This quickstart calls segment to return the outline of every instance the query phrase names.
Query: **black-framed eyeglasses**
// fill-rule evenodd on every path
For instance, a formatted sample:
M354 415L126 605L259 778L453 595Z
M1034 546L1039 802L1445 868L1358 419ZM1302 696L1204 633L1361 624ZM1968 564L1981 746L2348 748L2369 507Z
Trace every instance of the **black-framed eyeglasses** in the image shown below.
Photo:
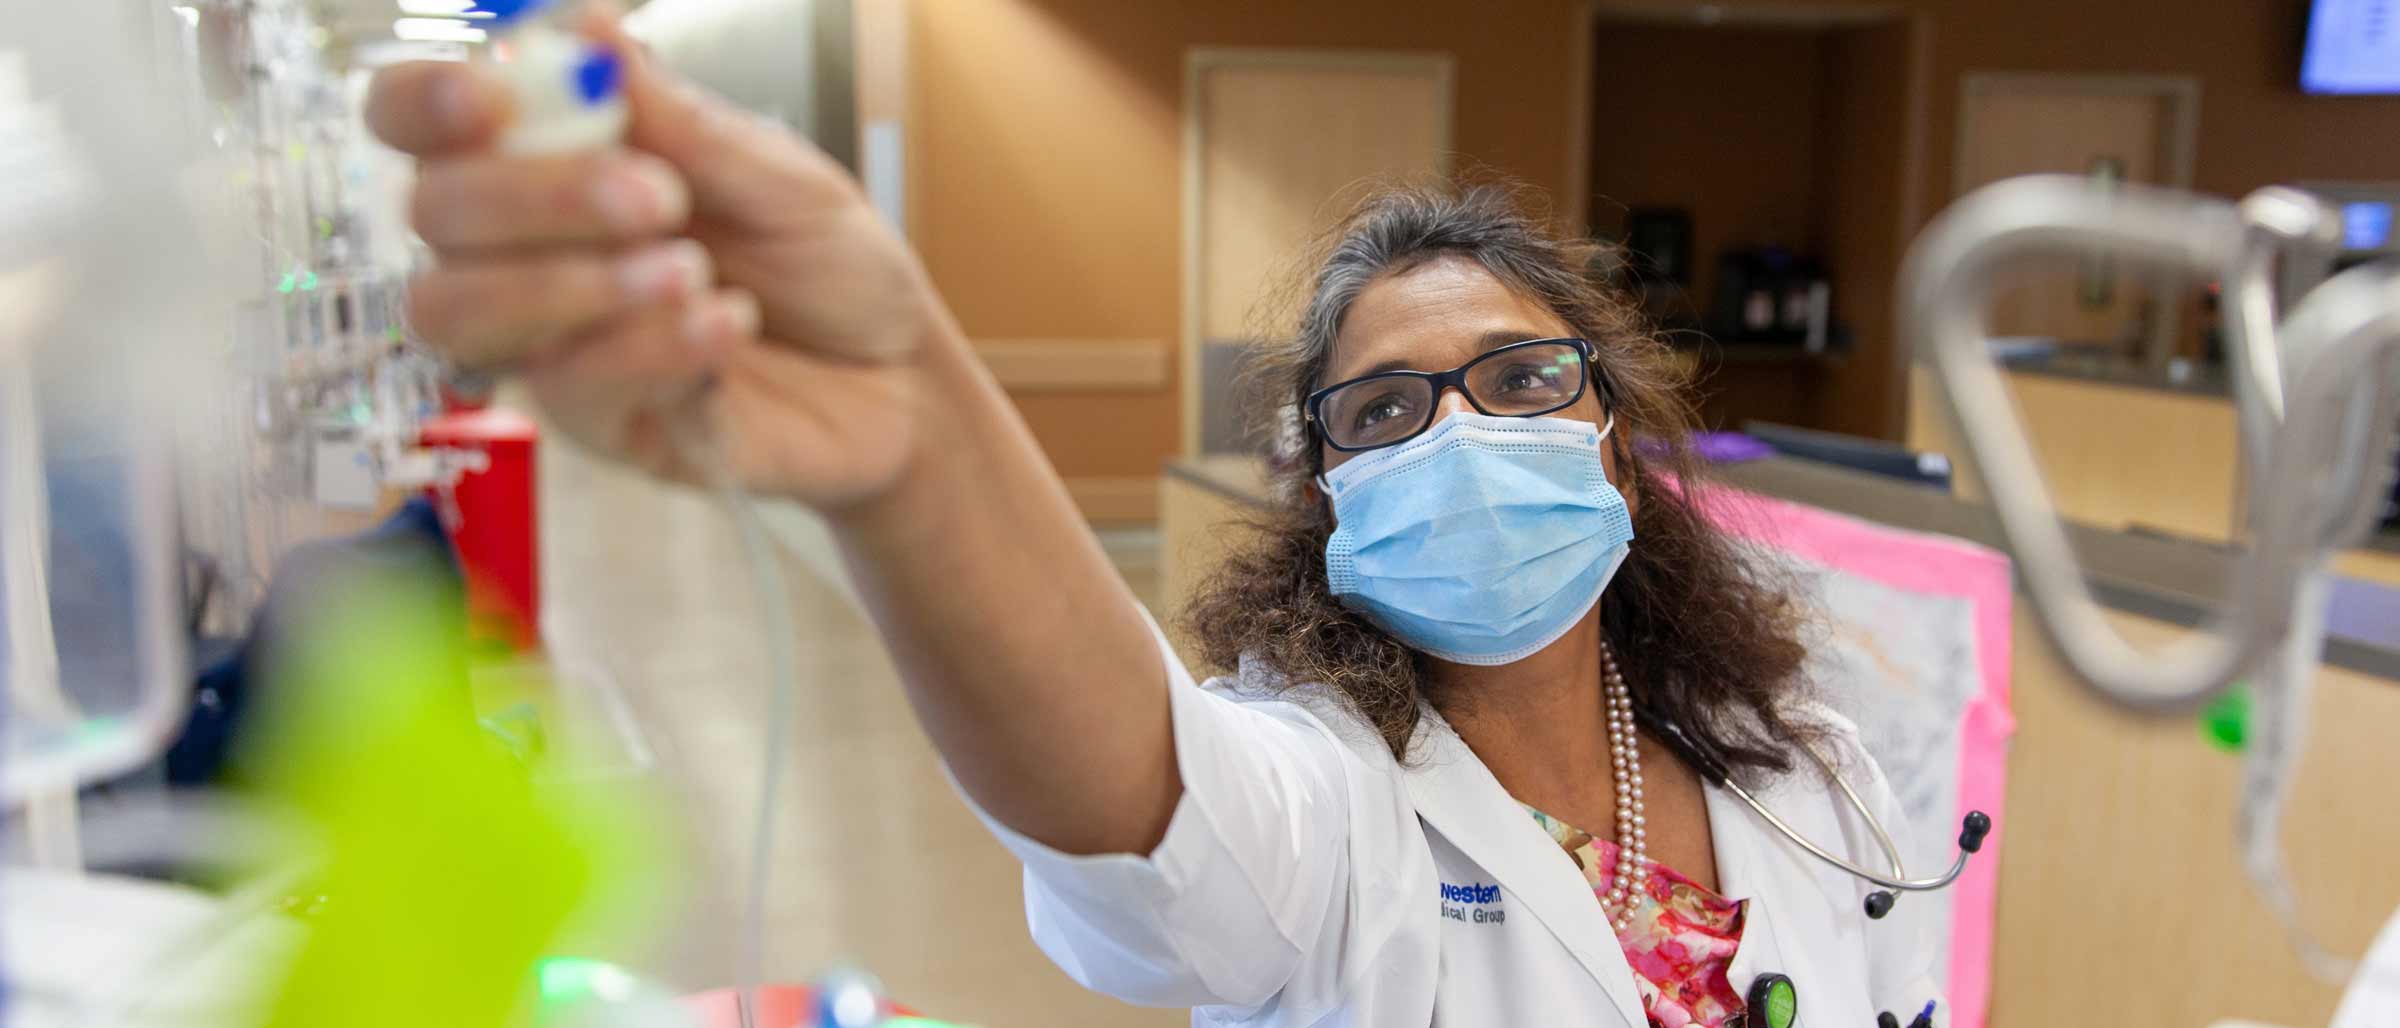
M1415 437L1431 425L1443 391L1456 386L1476 410L1488 416L1534 417L1562 410L1580 401L1589 385L1594 354L1590 343L1577 337L1526 341L1496 348L1457 368L1442 372L1394 371L1363 376L1320 389L1306 398L1306 420L1336 451L1355 452L1386 447Z

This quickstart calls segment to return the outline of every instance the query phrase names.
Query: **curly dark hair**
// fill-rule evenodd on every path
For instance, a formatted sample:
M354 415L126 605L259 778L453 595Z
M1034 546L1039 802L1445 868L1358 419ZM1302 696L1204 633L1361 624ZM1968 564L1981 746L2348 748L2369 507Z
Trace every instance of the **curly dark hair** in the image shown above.
M1698 512L1709 482L1687 443L1696 418L1685 396L1687 371L1630 302L1594 283L1585 270L1612 253L1597 243L1561 238L1544 228L1520 185L1389 186L1367 197L1313 248L1296 332L1255 349L1247 372L1252 402L1280 445L1271 448L1275 498L1183 612L1183 625L1207 665L1233 669L1245 658L1262 663L1292 688L1331 688L1405 761L1432 689L1428 659L1339 602L1328 586L1324 550L1335 523L1330 506L1310 484L1322 468L1322 450L1298 428L1298 409L1326 372L1332 346L1352 302L1373 281L1448 255L1473 259L1506 286L1545 305L1595 346L1598 376L1616 418L1618 484L1636 504L1636 542L1603 596L1600 622L1640 703L1672 720L1744 777L1790 770L1791 744L1819 733L1785 702L1803 687L1805 608L1787 576L1743 550Z

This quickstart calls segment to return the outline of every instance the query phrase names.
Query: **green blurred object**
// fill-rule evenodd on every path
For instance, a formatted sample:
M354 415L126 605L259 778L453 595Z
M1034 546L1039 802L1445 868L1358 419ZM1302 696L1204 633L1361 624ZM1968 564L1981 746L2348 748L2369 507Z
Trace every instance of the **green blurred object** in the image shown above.
M540 789L526 766L478 722L467 696L462 608L455 583L438 574L383 566L313 584L306 610L270 668L275 704L266 710L260 746L244 753L243 775L250 785L311 821L325 846L325 866L309 890L329 897L280 991L271 1028L336 1025L346 1028L492 1028L524 1021L537 1003L536 963L558 940L571 915L587 913L601 886L639 878L640 833L625 817L599 818Z
M2215 745L2228 752L2240 752L2246 744L2250 702L2247 684L2239 682L2202 710L2200 720L2204 735Z
M698 1013L664 987L644 980L624 968L600 960L558 955L541 961L537 968L538 997L533 1028L706 1028Z
M536 969L537 986L540 1003L545 1010L576 1005L592 1000L613 1001L632 993L637 980L622 968L600 961L574 957L552 957L541 960Z

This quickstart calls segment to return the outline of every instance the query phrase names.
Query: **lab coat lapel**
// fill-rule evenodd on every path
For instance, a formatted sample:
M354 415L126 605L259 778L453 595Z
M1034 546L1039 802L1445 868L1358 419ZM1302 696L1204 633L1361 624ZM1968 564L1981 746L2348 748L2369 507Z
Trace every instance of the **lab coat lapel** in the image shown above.
M1445 721L1430 715L1419 739L1421 761L1407 773L1407 784L1418 814L1529 909L1601 986L1628 1026L1647 1024L1630 968L1591 887L1557 844L1506 791Z
M1822 880L1819 864L1785 839L1728 789L1710 785L1705 791L1721 896L1747 901L1742 939L1727 969L1728 983L1743 995L1759 973L1775 972L1790 976L1804 996L1810 987L1812 949L1806 941L1817 940L1819 950L1843 932L1829 897L1843 894L1844 882ZM1787 801L1784 790L1769 787L1758 792L1761 802L1813 839L1839 838L1824 821L1822 805Z

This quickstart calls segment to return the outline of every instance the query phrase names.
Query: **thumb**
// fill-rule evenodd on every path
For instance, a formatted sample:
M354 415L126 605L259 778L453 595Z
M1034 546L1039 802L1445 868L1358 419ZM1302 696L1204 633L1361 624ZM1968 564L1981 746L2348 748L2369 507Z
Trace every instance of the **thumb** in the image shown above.
M625 93L632 114L627 143L673 164L693 189L696 217L765 230L806 218L822 210L860 202L861 194L846 170L816 147L782 125L749 112L676 74L626 29L617 11L597 4L585 10L581 28L587 36L617 52L623 64Z

